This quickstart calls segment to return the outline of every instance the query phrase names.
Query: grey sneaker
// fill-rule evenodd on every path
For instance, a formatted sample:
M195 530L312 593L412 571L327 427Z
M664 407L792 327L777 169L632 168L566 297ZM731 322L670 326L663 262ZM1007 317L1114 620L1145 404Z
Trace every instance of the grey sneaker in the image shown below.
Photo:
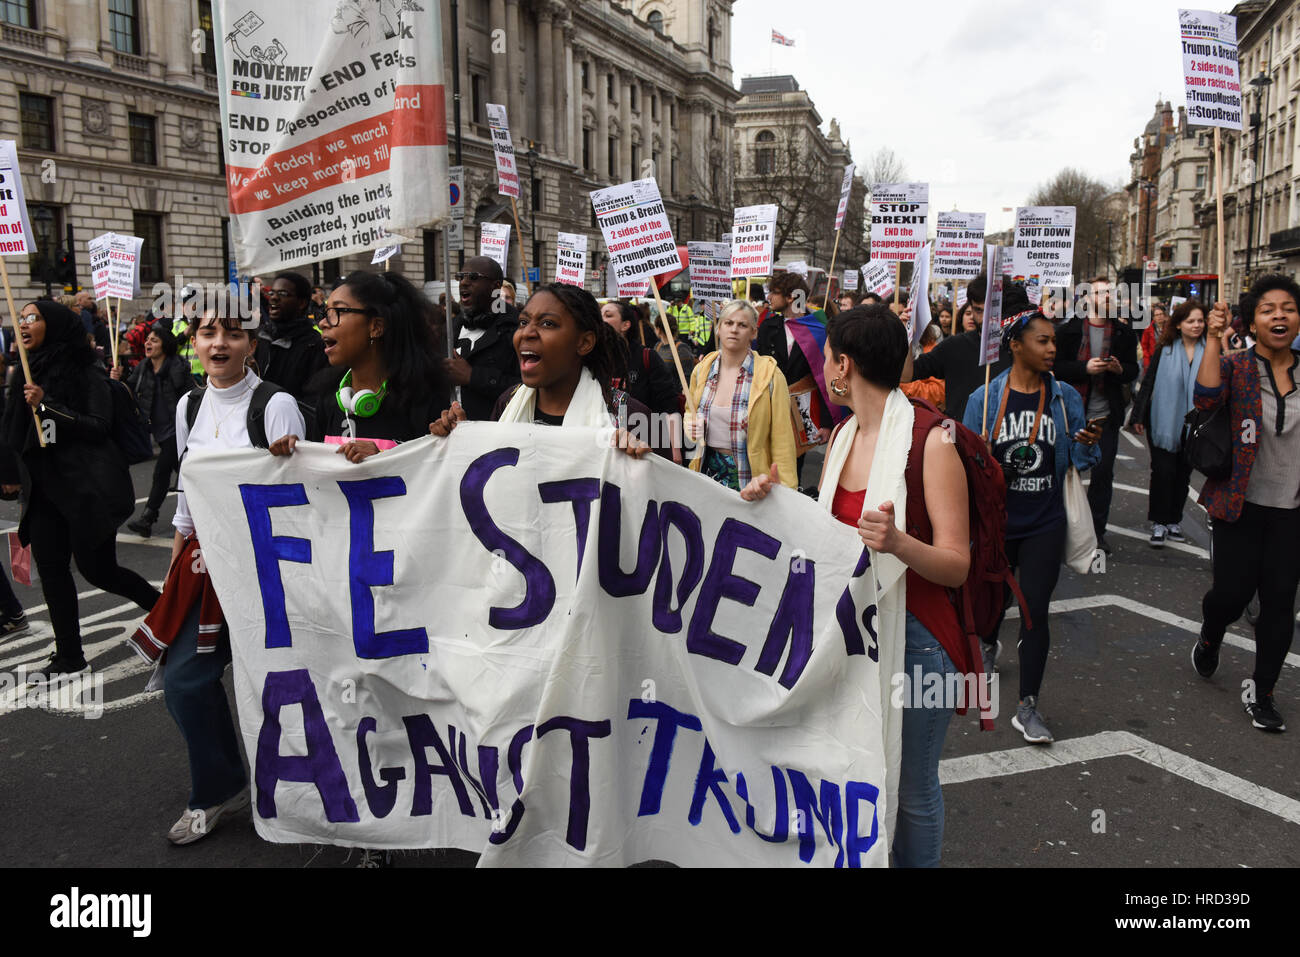
M1154 524L1150 539L1150 546L1157 548L1161 548L1166 544L1168 530L1163 524Z
M1180 524L1175 523L1171 525L1167 526L1168 539L1172 542L1179 543L1186 543L1186 538L1181 528Z
M1016 714L1011 721L1013 727L1022 733L1026 741L1037 744L1050 744L1055 740L1037 709L1037 696L1027 696L1017 708Z
M1000 653L1001 647L1001 643L999 639L992 643L981 642L981 649L984 671L985 674L992 675L995 669L996 661Z

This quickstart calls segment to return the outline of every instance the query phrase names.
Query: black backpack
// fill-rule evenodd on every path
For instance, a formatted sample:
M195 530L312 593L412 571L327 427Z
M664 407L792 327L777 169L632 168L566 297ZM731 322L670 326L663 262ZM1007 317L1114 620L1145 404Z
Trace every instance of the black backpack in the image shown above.
M130 466L153 459L153 443L147 419L139 407L131 390L124 382L108 377L113 413L111 435Z
M284 391L273 383L262 381L254 389L246 415L246 428L253 447L263 449L269 448L269 442L266 435L264 421L266 408L272 396ZM187 430L192 431L204 396L206 392L206 387L197 387L189 393L190 397L186 407L186 418Z

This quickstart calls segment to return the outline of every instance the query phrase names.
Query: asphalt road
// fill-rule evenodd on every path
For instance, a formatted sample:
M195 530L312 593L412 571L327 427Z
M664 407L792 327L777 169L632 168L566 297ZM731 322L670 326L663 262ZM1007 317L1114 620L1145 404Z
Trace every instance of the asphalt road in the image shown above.
M1030 747L1010 726L1016 695L1015 620L1004 625L998 728L982 733L973 714L952 719L942 765L946 811L945 866L1229 868L1300 865L1300 709L1296 708L1297 655L1293 652L1277 690L1278 706L1297 728L1279 737L1255 731L1241 710L1241 683L1252 671L1253 645L1245 620L1233 627L1241 646L1225 644L1218 674L1208 683L1194 673L1189 662L1202 596L1210 580L1204 512L1190 503L1184 524L1191 544L1154 551L1146 542L1146 448L1122 439L1110 540L1116 548L1104 575L1062 574L1051 622L1053 644L1040 702L1058 742L1050 749ZM245 866L322 867L355 865L359 854L344 848L272 845L255 836L246 810L222 824L210 838L188 848L172 848L163 835L183 810L189 786L183 744L159 694L145 694L146 669L122 642L142 617L134 607L81 583L80 613L88 656L105 681L105 713L94 721L72 714L13 707L13 695L0 693L0 800L7 826L0 830L0 866ZM48 656L53 641L39 588L15 587L33 622L32 634L0 644L0 675ZM171 528L161 523L151 541L122 534L118 550L122 562L158 583L166 572ZM404 856L398 866L468 866L476 855L455 851ZM0 529L17 525L17 505L0 502ZM151 463L132 469L138 495L147 492ZM175 496L164 507L163 522L169 521Z

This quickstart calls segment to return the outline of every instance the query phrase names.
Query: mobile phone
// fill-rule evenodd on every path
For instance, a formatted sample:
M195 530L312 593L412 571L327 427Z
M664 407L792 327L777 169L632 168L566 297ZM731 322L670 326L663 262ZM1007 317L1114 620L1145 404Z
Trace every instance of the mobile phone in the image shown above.
M1104 416L1088 420L1087 426L1090 431L1103 427L1108 418Z

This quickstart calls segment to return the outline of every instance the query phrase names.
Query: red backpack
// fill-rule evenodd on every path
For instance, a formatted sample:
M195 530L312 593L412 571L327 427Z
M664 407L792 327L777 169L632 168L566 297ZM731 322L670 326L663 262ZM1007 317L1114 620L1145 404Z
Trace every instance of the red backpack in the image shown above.
M966 582L959 588L948 590L968 640L971 668L981 668L980 638L992 633L1005 607L1005 587L1009 585L1019 605L1026 627L1032 627L1023 594L1010 569L1005 550L1006 518L1006 490L1004 473L981 437L924 400L913 398L914 416L913 437L905 474L907 493L906 523L908 533L923 541L932 542L933 531L925 506L922 470L925 445L929 432L938 426L950 430L966 473L971 541L971 565ZM981 712L981 729L992 730L993 724L990 715Z

